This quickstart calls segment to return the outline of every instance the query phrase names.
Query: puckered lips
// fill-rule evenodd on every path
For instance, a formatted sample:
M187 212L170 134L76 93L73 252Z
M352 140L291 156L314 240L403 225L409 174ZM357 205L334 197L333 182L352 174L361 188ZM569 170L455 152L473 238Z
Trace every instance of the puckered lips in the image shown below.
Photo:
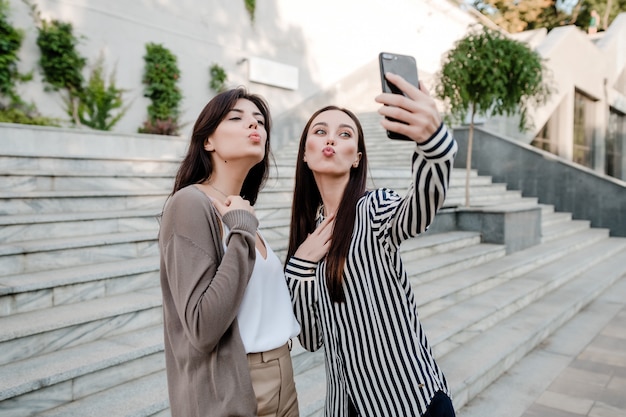
M330 157L331 156L335 154L335 151L333 147L327 146L328 147L323 148L322 152L324 156Z
M255 133L252 133L248 136L250 140L254 143L260 143L261 141L261 137L258 133L254 132Z

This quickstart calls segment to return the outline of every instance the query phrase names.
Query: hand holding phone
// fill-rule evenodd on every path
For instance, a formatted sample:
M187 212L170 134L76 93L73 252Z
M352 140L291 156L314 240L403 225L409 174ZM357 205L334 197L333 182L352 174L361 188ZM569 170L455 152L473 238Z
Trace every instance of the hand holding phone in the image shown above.
M387 81L385 77L385 73L390 72L401 76L411 84L419 88L419 84L416 61L412 56L398 54L386 52L380 52L379 57L380 76L383 92L404 95L402 91L393 84ZM387 131L387 135L390 139L411 140L410 138L392 131ZM400 122L394 119L389 119L398 122Z

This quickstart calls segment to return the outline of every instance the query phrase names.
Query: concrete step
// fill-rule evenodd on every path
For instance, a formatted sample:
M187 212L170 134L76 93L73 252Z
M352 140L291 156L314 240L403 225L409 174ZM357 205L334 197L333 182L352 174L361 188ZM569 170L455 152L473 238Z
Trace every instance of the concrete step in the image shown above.
M63 410L56 407L75 401L74 408L83 415L93 415L87 411L98 404L94 402L95 396L106 390L108 399L113 400L109 395L112 388L123 386L128 390L129 386L136 386L138 380L157 373L159 378L155 383L155 393L159 392L160 396L149 398L150 403L159 397L164 407L168 405L165 379L163 373L165 366L163 351L163 332L161 324L126 333L99 339L94 341L2 365L0 370L4 376L0 382L0 411L3 416L29 416L54 409L54 414ZM111 414L115 402L111 400L106 407ZM144 401L148 400L141 391L134 391ZM132 398L125 398L124 404L132 402ZM80 402L85 398L89 398L89 401Z
M98 173L77 171L67 172L16 171L12 171L9 175L0 175L0 191L14 192L21 191L56 191L79 190L122 190L155 189L172 191L173 180L170 174L160 172L140 173L123 173L112 171Z
M0 216L0 244L7 243L47 239L53 236L59 238L121 232L120 233L145 230L157 230L160 210L150 209L146 210L112 210L93 212L74 212L19 214Z
M506 254L504 245L486 244L477 244L429 256L425 258L413 259L407 260L404 265L408 273L411 284L415 288L420 284L434 280L452 273L464 270L493 260L502 257Z
M587 229L575 235L573 239L568 236L522 250L469 268L463 269L431 281L419 284L416 289L420 295L417 299L420 316L424 318L438 312L526 273L542 268L549 263L560 259L571 252L580 250L604 240L608 237L606 230Z
M162 157L149 159L145 154L140 158L133 158L121 153L116 156L104 157L95 155L79 157L73 157L69 155L52 156L45 153L33 152L28 152L24 155L0 154L0 176L9 176L15 173L34 173L38 175L70 174L80 172L87 176L105 173L113 173L117 175L128 176L156 175L173 177L180 164L180 159ZM68 152L68 147L66 143L61 152ZM136 138L129 138L129 142L133 142Z
M403 242L400 249L402 256L403 262L407 262L418 259L423 259L438 254L446 253L453 250L475 245L480 244L480 234L477 232L461 231L445 232L432 234L424 233L416 237Z
M0 277L32 272L99 263L158 255L157 238L157 231L153 230L71 237L9 243L0 245L0 257L3 267L0 271Z
M608 288L626 273L626 252L623 250L617 254L589 268L564 284L531 303L521 310L483 331L477 330L479 334L467 341L460 343L458 347L437 360L446 373L451 386L455 408L459 409L482 391L517 362ZM429 330L434 331L434 326L427 325Z
M87 415L93 417L109 417L114 416L137 417L170 417L165 372L160 371L114 387L91 396L82 401L76 401L36 415L40 417L82 417Z
M550 222L542 227L541 241L546 242L561 237L574 234L578 231L588 229L590 226L590 221L586 220L569 220L571 221Z
M48 270L0 277L0 316L6 316L75 303L128 292L141 290L159 285L159 256L148 257L101 263L94 263L53 270Z
M538 299L573 280L582 273L626 250L626 239L619 241L605 239L588 247L573 251L554 261L500 284L428 317L430 339L435 355L440 357L477 336L496 324L521 310Z
M169 192L168 190L111 190L95 191L91 190L71 191L56 191L0 192L0 214L7 215L18 215L44 213L63 213L79 211L86 212L96 212L106 210L125 210L146 209L161 210Z
M568 222L572 220L572 214L565 212L554 212L553 210L549 212L542 211L542 226L546 228L546 230L548 226L554 226L561 223Z
M147 289L104 297L96 299L8 316L0 317L0 364L5 364L30 358L107 337L162 324L161 294L158 286Z
M577 358L594 338L603 337L601 333L620 313L626 305L626 274L568 321L479 394L457 411L458 417L481 417L487 415L521 417L525 412L551 385L556 378L573 365ZM598 369L593 370L598 379L608 380L615 372L615 367L606 367L602 370L602 364L598 364ZM598 386L593 383L593 388L585 390L598 392ZM623 410L615 410L614 416L618 417Z

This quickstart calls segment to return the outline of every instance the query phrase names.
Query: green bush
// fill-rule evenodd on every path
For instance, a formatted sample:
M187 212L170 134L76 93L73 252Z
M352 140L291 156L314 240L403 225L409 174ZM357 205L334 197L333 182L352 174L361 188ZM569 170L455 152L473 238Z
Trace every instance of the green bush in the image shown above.
M20 48L23 40L23 31L15 28L8 22L9 5L7 0L0 0L0 96L8 98L10 103L22 102L16 91L16 85L18 82L27 81L31 78L31 74L21 74L18 70L18 63L19 59L18 54Z
M17 83L32 80L32 72L23 74L18 71L19 52L23 39L23 31L15 28L8 22L9 8L8 0L0 0L0 122L36 125L46 125L59 126L59 120L42 116L38 113L34 104L27 104L18 94L16 90Z
M45 20L41 20L38 30L37 44L41 53L39 64L43 72L44 80L53 91L65 90L68 95L64 98L67 113L76 124L80 124L78 113L79 100L82 93L84 79L82 73L87 61L84 57L80 56L76 49L79 40L73 33L73 28L71 24L53 20L49 22Z
M0 122L5 123L10 123L45 126L51 126L60 127L60 120L43 116L38 113L33 105L28 105L21 103L15 103L7 106L0 105Z
M151 133L171 135L178 134L179 124L178 120L180 113L179 106L183 97L180 89L177 85L180 77L180 71L177 65L177 58L166 48L160 44L150 43L146 45L144 73L142 81L144 85L144 96L150 99L151 103L148 107L148 120L144 121L144 126L138 129L140 133ZM159 128L167 126L166 130L160 131Z
M210 68L210 72L209 70L211 80L209 85L211 89L218 93L222 92L226 89L226 85L227 75L224 69L218 64L214 63Z
M256 5L255 0L244 0L245 6L246 9L249 14L251 22L254 23L255 19L255 11Z

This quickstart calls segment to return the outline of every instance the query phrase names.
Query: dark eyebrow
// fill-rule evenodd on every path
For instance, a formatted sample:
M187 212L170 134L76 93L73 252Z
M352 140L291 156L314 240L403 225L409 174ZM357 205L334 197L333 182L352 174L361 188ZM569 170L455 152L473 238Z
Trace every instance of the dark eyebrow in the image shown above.
M241 114L245 113L244 112L243 110L235 108L234 108L229 111L234 112ZM257 111L252 113L254 116L258 116L264 118L264 116L261 112Z
M347 128L354 132L355 131L354 127L348 124L340 124L340 127Z
M355 130L354 127L348 124L340 124L339 127L341 128L345 128L350 129L354 134ZM316 126L321 125L325 127L328 127L328 124L325 122L321 121L316 123L311 127L313 128L318 127Z

